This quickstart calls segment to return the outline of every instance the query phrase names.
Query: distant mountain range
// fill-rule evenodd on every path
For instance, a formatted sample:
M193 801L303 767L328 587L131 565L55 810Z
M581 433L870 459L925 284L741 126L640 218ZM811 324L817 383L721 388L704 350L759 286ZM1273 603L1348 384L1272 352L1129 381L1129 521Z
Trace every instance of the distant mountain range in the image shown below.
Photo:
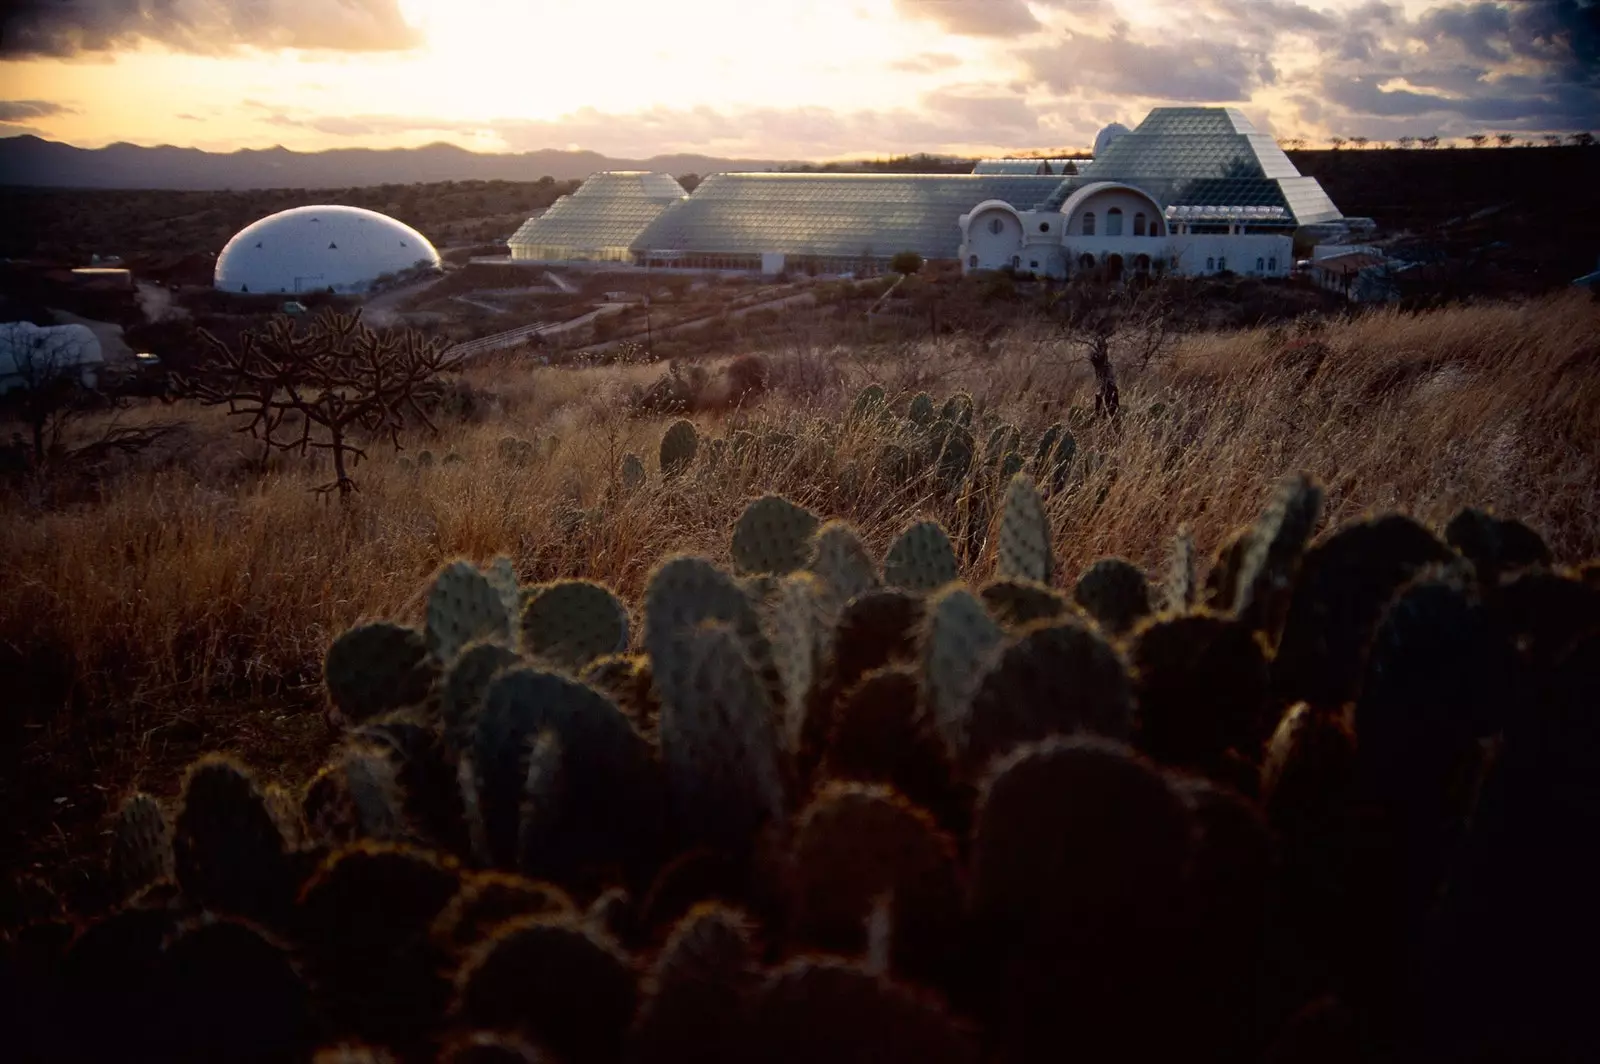
M655 170L677 175L735 170L770 170L798 164L771 160L730 159L691 154L662 155L640 160L613 158L591 151L544 150L514 154L475 153L443 142L409 150L338 149L309 153L280 148L219 153L170 146L148 147L119 143L96 149L85 149L28 135L0 138L0 185L111 189L206 190L284 188L332 188L461 180L535 181L546 175L558 180L580 179L600 170Z

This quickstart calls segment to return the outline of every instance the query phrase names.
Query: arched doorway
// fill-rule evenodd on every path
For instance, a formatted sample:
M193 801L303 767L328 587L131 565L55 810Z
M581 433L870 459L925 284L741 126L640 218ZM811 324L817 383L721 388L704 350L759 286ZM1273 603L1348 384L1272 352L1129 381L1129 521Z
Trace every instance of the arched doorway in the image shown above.
M1116 282L1122 279L1124 261L1121 255L1113 253L1106 258L1105 265L1106 280Z
M1136 256L1134 266L1136 273L1142 276L1148 275L1151 265L1151 261L1149 255L1142 253Z
M1092 271L1096 265L1095 257L1089 253L1085 253L1078 259L1078 266L1080 271Z

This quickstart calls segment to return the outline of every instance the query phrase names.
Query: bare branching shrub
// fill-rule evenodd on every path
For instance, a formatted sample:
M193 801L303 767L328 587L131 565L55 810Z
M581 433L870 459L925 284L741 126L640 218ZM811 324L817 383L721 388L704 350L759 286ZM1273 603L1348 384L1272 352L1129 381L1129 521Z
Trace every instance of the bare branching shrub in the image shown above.
M336 479L315 489L322 493L336 490L343 499L358 488L348 471L368 455L361 441L387 439L398 450L401 433L413 422L434 428L422 405L450 363L442 345L408 330L377 332L362 324L358 315L329 313L317 317L303 330L288 318L274 318L261 333L246 333L232 347L206 335L211 353L192 377L184 378L179 393L208 405L227 405L230 414L248 419L239 430L261 442L263 460L274 450L299 452L326 451L332 459Z

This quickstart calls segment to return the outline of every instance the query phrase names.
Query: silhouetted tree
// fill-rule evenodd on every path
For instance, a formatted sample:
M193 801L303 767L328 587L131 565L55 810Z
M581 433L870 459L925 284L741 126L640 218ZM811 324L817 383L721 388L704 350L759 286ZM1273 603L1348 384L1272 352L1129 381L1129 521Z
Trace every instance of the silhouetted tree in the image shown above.
M1554 147L1559 146L1562 142L1562 137L1557 134L1545 134L1542 138L1546 146Z
M1403 149L1410 149L1415 145L1417 137L1407 135L1399 137L1397 141L1398 146Z
M337 491L343 499L358 488L348 471L367 455L356 436L389 440L398 450L400 434L413 420L433 429L422 403L435 388L439 374L451 365L442 343L410 330L374 331L361 323L359 314L345 315L329 312L317 317L303 330L289 318L275 317L260 333L244 332L235 348L204 333L211 352L194 374L179 381L179 393L208 405L228 405L229 413L249 419L240 429L263 444L263 459L275 449L306 454L313 450L329 451L337 478L317 491Z
M1338 150L1344 147L1347 142L1346 138L1339 136L1332 136L1329 142L1333 150Z
M1585 131L1572 133L1569 137L1570 142L1575 146L1586 147L1592 147L1596 143L1596 139L1593 133Z
M1478 133L1467 136L1474 148L1480 148L1484 146L1488 139L1488 134Z
M1498 146L1503 147L1511 146L1515 140L1515 135L1510 133L1497 133L1495 136Z
M1362 136L1351 137L1351 142L1357 149L1363 149L1369 144L1369 138Z
M1434 149L1438 147L1440 142L1440 137L1437 135L1431 135L1420 138L1418 143L1425 149Z
M895 254L890 261L890 268L893 272L906 276L914 275L921 270L923 265L923 260L921 255L915 251L907 250Z

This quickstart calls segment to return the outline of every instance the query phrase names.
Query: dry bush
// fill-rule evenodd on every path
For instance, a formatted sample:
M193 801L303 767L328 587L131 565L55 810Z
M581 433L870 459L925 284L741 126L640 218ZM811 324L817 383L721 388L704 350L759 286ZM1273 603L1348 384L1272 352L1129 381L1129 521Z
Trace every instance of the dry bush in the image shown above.
M903 403L913 391L970 392L978 404L978 440L1001 418L1033 435L1091 401L1092 375L1044 326L1026 326L984 346L958 336L885 351L770 352L767 394L756 408L698 417L703 432L721 436L734 427L793 434L800 442L791 455L759 454L733 468L663 484L655 465L664 418L627 418L627 391L659 374L659 366L481 371L472 382L496 393L495 418L452 426L424 447L465 460L414 471L388 453L363 464L363 491L348 508L327 504L308 490L327 477L313 462L248 476L218 418L196 420L206 446L161 469L129 473L93 503L56 510L11 500L0 534L0 650L23 681L10 692L33 723L24 767L41 794L63 794L50 774L72 764L112 791L162 757L161 729L207 705L213 722L236 706L267 706L277 724L248 733L210 722L184 747L304 742L279 760L289 775L315 763L326 740L303 722L317 718L320 659L333 634L363 617L416 618L426 577L446 559L511 556L526 582L577 576L605 581L633 600L657 560L679 550L725 559L731 526L749 496L777 490L820 513L848 517L878 552L916 516L956 522L955 503L921 479L900 487L840 472L870 466L882 439L870 431L848 430L830 450L809 449L819 418L836 424L857 388L875 378ZM1527 521L1569 562L1600 552L1600 312L1589 300L1565 297L1521 305L1492 305L1410 315L1383 309L1323 329L1321 365L1283 355L1293 337L1281 329L1193 335L1147 371L1123 367L1123 425L1080 431L1078 451L1102 456L1078 488L1050 500L1062 578L1070 581L1093 560L1113 553L1156 568L1180 523L1189 525L1203 553L1256 513L1277 477L1303 468L1327 484L1330 525L1375 509L1401 509L1438 528L1463 504L1485 505ZM505 435L560 442L554 454L518 466L500 458L496 444ZM620 462L630 450L652 471L647 486L631 494L621 491ZM992 568L992 549L972 560L979 580ZM586 512L575 529L564 511L574 504Z

